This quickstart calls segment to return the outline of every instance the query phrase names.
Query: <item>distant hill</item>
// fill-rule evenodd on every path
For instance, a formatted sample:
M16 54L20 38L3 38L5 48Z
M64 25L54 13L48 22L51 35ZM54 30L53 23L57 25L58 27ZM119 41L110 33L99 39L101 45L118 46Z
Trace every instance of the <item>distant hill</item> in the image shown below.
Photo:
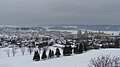
M55 25L49 28L49 29L62 30L75 30L82 29L93 30L106 31L120 31L120 25L59 25L55 26Z
M120 25L82 25L77 27L80 29L87 29L94 30L107 31L120 31Z

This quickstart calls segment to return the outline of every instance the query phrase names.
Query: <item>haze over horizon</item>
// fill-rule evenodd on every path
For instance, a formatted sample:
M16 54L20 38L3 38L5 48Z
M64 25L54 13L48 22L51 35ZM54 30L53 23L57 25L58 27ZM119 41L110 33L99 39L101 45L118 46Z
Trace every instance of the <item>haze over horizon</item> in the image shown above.
M119 10L120 4L120 0L0 0L0 25L11 25L26 26L31 26L36 25L34 26L43 25L53 25L58 24L56 25L63 24L73 24L78 25L76 24L89 25L108 25L120 25L120 8Z

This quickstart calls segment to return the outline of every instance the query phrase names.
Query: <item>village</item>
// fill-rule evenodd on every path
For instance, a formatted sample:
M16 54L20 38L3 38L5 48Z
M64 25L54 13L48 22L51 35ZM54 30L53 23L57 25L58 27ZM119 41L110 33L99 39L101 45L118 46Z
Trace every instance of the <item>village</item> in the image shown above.
M1 53L0 54L0 58L5 57L9 59L10 58L15 57L13 58L18 58L19 56L24 57L30 56L28 58L29 60L38 61L45 61L57 58L61 58L63 57L70 56L74 58L76 56L78 56L78 57L75 58L81 58L77 55L85 55L83 54L88 53L94 50L102 51L104 49L112 50L113 49L120 48L120 34L116 35L113 33L106 33L102 31L96 31L98 32L87 30L82 31L84 30L79 29L76 34L74 34L68 31L57 31L51 30L51 31L46 29L42 27L1 27L0 30L0 49ZM117 66L119 65L115 64L112 66L117 65ZM96 54L98 53L97 51ZM106 56L105 58L107 58ZM33 58L30 58L31 57Z
M85 30L85 32L83 32L80 30L78 30L77 34L71 34L70 32L64 31L66 32L56 31L48 31L41 27L22 27L24 28L18 27L5 27L4 29L2 28L0 32L1 33L0 38L0 47L2 48L7 47L11 47L15 46L19 47L23 46L30 47L34 47L38 46L42 47L47 46L51 46L56 44L63 45L79 45L81 43L85 42L87 46L88 49L92 49L96 48L94 49L105 48L119 48L120 46L120 35L114 35L114 33L110 34L102 32L103 31L95 32L89 31Z

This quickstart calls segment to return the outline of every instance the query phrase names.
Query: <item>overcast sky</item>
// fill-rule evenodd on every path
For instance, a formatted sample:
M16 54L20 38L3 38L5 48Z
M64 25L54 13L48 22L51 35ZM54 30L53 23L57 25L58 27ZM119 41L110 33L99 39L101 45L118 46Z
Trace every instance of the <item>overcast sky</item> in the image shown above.
M55 24L119 24L120 26L120 0L0 0L0 25L38 25Z

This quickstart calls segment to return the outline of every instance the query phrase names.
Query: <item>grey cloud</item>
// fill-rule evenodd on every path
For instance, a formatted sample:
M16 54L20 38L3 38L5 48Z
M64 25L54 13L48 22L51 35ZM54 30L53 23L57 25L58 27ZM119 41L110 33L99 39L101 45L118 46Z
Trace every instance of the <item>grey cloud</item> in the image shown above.
M120 8L119 10L120 4L120 0L0 0L0 24L6 25L5 24L22 25L33 25L50 24L120 24L120 18L119 20L120 14Z

